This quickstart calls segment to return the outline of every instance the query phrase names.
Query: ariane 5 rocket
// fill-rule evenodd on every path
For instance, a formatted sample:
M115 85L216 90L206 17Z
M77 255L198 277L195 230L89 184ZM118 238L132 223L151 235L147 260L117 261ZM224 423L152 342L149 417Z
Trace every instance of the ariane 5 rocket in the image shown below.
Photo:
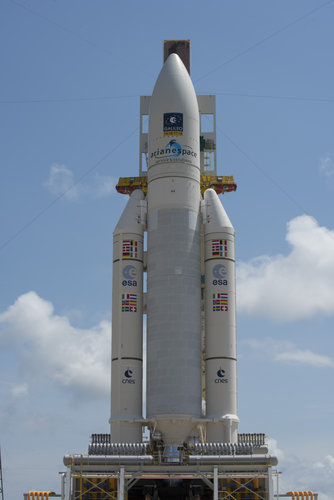
M214 188L203 189L201 166L200 116L198 102L188 71L177 54L171 54L166 60L156 82L150 102L147 159L147 177L144 190L138 189L133 191L114 232L113 261L112 360L111 442L133 443L142 441L142 429L144 425L149 427L152 439L159 439L168 450L189 442L237 442L238 423L237 410L235 274L234 230ZM147 388L143 391L143 369L146 370ZM146 342L143 346L143 322L146 327ZM146 364L143 368L143 348L146 348ZM147 230L147 250L143 247Z

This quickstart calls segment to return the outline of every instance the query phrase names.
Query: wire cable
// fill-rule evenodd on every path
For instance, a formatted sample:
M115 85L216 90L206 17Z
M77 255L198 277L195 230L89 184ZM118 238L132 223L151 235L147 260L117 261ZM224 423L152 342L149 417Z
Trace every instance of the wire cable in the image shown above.
M300 101L307 102L330 103L334 103L334 99L328 98L307 97L287 96L262 95L252 94L245 94L226 92L219 93L215 93L216 96L227 96L238 97L255 98L266 99L279 100Z
M101 158L91 167L87 170L70 186L60 194L53 199L49 204L42 209L11 236L0 245L0 252L11 243L22 233L31 226L52 207L61 199L72 189L76 186L85 178L89 175L96 169L109 157L118 149L132 137L138 130L138 127L125 138L118 143L112 150L107 153Z
M267 178L271 183L273 185L293 204L301 210L306 215L311 215L305 209L287 190L282 187L278 181L277 181L256 162L229 136L219 127L216 125L217 130L221 133L223 137L229 141L234 147L236 149L247 159L250 164L263 174L263 176Z
M45 21L55 26L66 33L71 35L81 41L93 47L103 51L109 55L112 55L114 58L119 56L108 49L102 48L95 43L81 35L59 23L48 17L33 9L29 6L22 3L16 0L7 0L17 6L23 9Z
M0 104L23 104L46 103L50 103L73 102L98 101L114 100L119 99L137 98L141 96L139 95L121 95L117 96L97 97L89 97L57 98L42 98L20 99L16 99L0 100Z
M334 0L329 0L324 3L314 8L303 15L297 18L276 30L272 33L238 53L231 57L215 68L209 71L194 81L196 83L210 75L230 63L238 59L248 53L252 50L256 48L285 31L292 26L304 20L323 8L332 3Z
M33 9L29 6L22 3L16 0L7 0L17 6L23 9L37 17L53 25L64 32L81 41L100 51L105 53L114 58L116 58L124 64L124 59L119 56L117 52L114 52L106 48L101 46L93 41L79 34L73 30L48 17ZM137 64L137 69L145 74L146 72L142 67Z
M70 102L101 101L136 98L140 97L139 93L136 95L132 94L132 95L105 96L103 97L86 97L42 98L20 99L0 99L0 104L34 104ZM240 97L264 99L297 101L325 103L334 103L334 98L309 97L287 96L252 94L245 93L247 94L228 92L204 92L200 95L211 95L233 97Z

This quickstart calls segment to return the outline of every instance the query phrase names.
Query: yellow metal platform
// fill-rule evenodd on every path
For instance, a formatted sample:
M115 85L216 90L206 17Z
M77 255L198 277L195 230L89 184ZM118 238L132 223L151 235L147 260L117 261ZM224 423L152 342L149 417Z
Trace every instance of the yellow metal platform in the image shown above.
M211 176L201 175L201 189L202 195L206 189L211 188L215 190L218 194L222 194L226 192L236 191L237 187L233 176ZM143 176L139 177L123 177L119 178L118 184L116 185L116 189L119 193L124 194L130 194L136 189L141 189L146 195L147 191L147 176Z

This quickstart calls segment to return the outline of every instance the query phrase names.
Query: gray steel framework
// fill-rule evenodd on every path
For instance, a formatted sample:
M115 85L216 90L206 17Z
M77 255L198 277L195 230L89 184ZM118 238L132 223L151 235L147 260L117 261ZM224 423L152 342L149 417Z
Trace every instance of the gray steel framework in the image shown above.
M229 464L223 465L216 464L176 465L152 465L120 463L116 465L69 465L63 474L62 495L63 500L82 500L83 494L74 487L75 481L85 481L92 486L86 489L85 494L94 487L104 493L106 499L123 500L127 498L127 492L139 481L143 479L157 480L162 479L177 479L200 480L212 490L212 499L216 500L234 497L219 490L219 484L222 479L228 479L236 484L233 494L242 488L253 494L257 500L272 500L278 497L278 493L274 494L273 489L272 467L269 456L262 463L242 465L233 462L233 457L230 457ZM252 487L252 479L259 479L264 480L265 484L264 492L256 492ZM101 485L108 479L116 479L118 488L112 492ZM237 481L241 479L249 479L241 484Z

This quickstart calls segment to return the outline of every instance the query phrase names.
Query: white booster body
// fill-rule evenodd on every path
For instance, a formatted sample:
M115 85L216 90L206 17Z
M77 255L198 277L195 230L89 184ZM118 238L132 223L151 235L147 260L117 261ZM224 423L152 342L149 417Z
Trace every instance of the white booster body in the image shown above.
M125 443L142 442L142 388L143 356L142 340L143 308L143 236L144 228L140 220L141 202L144 198L142 191L136 190L132 194L114 231L113 238L113 279L112 310L112 379L111 416L110 420L111 428L111 442Z
M205 318L206 362L206 416L208 420L206 434L207 442L237 442L238 424L239 420L237 416L237 383L236 360L236 302L235 279L235 234L234 229L214 189L207 189L204 194L204 212L203 216L205 256Z
M191 433L201 415L201 286L200 263L200 178L199 113L196 95L189 75L178 55L172 53L166 61L158 77L150 103L148 153L149 157L147 207L148 224L147 277L147 416L156 431L161 433L166 444L182 443Z

